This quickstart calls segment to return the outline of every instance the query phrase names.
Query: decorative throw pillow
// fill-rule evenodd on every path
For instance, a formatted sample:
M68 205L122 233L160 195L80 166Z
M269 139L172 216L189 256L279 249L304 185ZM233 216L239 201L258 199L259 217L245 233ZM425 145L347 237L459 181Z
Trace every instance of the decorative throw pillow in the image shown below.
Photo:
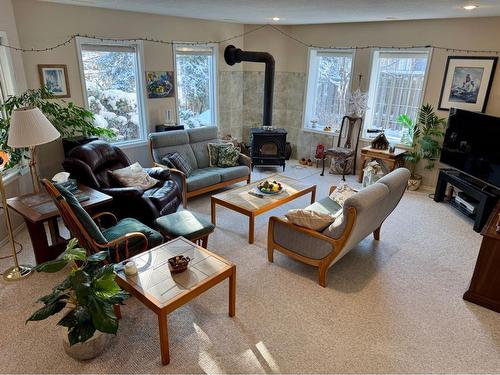
M217 166L220 167L224 168L229 167L233 167L238 165L238 161L239 155L240 153L238 149L234 147L231 143L230 147L226 147L222 148L219 149L218 154Z
M342 184L335 189L336 190L332 192L329 197L341 206L343 206L346 200L350 197L357 193L357 191L353 189L346 184Z
M162 163L169 168L176 168L172 162L170 161L169 156L173 154L169 153L168 153L161 159Z
M292 223L299 226L311 229L317 231L323 231L327 227L335 221L335 217L331 215L315 211L304 209L293 209L288 211L285 215L288 220Z
M122 186L127 187L135 187L144 190L150 189L158 183L158 180L153 178L146 172L144 170L140 164L137 162L130 166L112 171L110 173L114 179L118 181Z
M209 163L209 167L214 167L218 165L219 153L221 149L229 147L234 146L232 143L208 143Z
M192 173L193 169L189 163L183 155L177 152L175 152L167 156L169 160L174 166L174 167L182 172L188 177Z

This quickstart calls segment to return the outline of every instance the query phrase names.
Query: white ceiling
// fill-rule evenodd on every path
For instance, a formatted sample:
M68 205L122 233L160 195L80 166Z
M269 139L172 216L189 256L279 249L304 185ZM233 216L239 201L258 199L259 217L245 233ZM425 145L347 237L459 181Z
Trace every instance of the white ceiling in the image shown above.
M53 2L76 5L107 8L174 16L253 24L273 23L278 24L306 24L398 20L495 16L500 16L500 0L345 0L42 0ZM477 9L470 11L465 11L462 7L470 4L479 5ZM272 17L281 17L280 21L273 21Z

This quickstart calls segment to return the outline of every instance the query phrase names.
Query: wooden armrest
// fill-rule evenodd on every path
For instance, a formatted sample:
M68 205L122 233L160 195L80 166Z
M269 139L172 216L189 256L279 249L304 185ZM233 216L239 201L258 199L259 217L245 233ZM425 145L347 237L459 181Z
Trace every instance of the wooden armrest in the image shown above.
M102 228L101 222L101 218L107 216L105 217L110 217L113 223L114 226L118 221L116 217L113 213L109 212L101 212L103 213L99 213L92 216L92 219L95 221L99 228Z
M109 248L114 247L116 251L115 254L116 257L115 261L116 263L120 262L119 245L123 243L125 244L125 256L127 260L130 257L128 245L130 240L133 238L138 238L142 239L144 244L142 248L139 252L142 252L148 249L148 241L147 236L140 232L130 232L109 242L105 244L97 244L98 247L105 249Z
M269 220L269 235L274 237L273 228L275 223L278 222L281 224L286 226L295 231L303 233L309 236L317 238L321 240L326 241L334 245L338 241L334 239L314 230L296 225L288 221L276 216L271 216Z

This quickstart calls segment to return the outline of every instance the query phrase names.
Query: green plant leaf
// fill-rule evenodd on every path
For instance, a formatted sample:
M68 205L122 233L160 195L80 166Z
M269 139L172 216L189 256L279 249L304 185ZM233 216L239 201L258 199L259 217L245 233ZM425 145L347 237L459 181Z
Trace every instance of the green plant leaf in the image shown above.
M55 273L61 270L68 264L68 260L67 260L63 258L59 258L61 259L57 259L46 262L36 266L34 269L39 272Z
M73 249L66 250L64 254L64 258L68 260L74 260L85 261L87 257L86 250L81 248L71 248Z
M81 306L77 306L69 312L56 324L67 327L72 327L78 324L82 324L86 322L91 322L91 315L85 307Z
M91 281L89 275L84 271L80 269L72 272L69 277L71 282L71 286L74 291L79 304L83 305L87 305L88 301L88 296L92 293L91 286Z
M80 342L84 342L91 338L94 334L96 330L94 326L91 321L86 321L88 322L81 323L74 326L69 330L68 335L68 339L71 346L75 344Z
M130 295L128 292L121 290L120 291L113 295L112 295L105 299L106 303L113 305L116 305L121 304L127 299L131 296Z
M92 284L92 288L95 294L99 297L104 299L114 295L121 291L120 287L118 285L115 280L114 265L110 264L103 267L98 273Z
M87 257L87 261L90 262L100 262L105 260L108 256L108 252L106 251L102 251L93 254Z
M28 318L26 322L31 321L37 321L46 319L46 318L59 312L66 306L66 301L60 300L57 301L53 303L49 304L48 304L36 311Z
M91 295L88 299L88 306L90 313L92 317L92 322L95 328L102 332L114 334L117 332L118 326L118 321L111 305L104 302L95 296Z

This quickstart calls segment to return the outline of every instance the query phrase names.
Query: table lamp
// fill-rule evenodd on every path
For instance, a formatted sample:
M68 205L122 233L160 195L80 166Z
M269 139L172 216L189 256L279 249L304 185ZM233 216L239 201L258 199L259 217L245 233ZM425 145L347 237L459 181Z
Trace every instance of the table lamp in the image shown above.
M10 122L7 146L14 148L29 148L31 155L29 166L32 178L34 192L39 192L40 187L36 163L36 146L48 143L55 140L60 137L60 133L37 107L22 107L14 110Z
M32 180L34 192L39 192L39 181L36 166L36 146L48 143L58 138L61 135L40 110L39 108L33 107L18 108L14 110L10 119L8 138L7 145L12 148L29 148L31 153L30 163L29 164ZM23 265L19 265L17 256L12 228L3 181L3 176L0 168L0 192L2 196L2 202L6 227L11 245L15 265L4 272L3 277L5 281L15 281L20 280L28 276L31 272L31 268Z

